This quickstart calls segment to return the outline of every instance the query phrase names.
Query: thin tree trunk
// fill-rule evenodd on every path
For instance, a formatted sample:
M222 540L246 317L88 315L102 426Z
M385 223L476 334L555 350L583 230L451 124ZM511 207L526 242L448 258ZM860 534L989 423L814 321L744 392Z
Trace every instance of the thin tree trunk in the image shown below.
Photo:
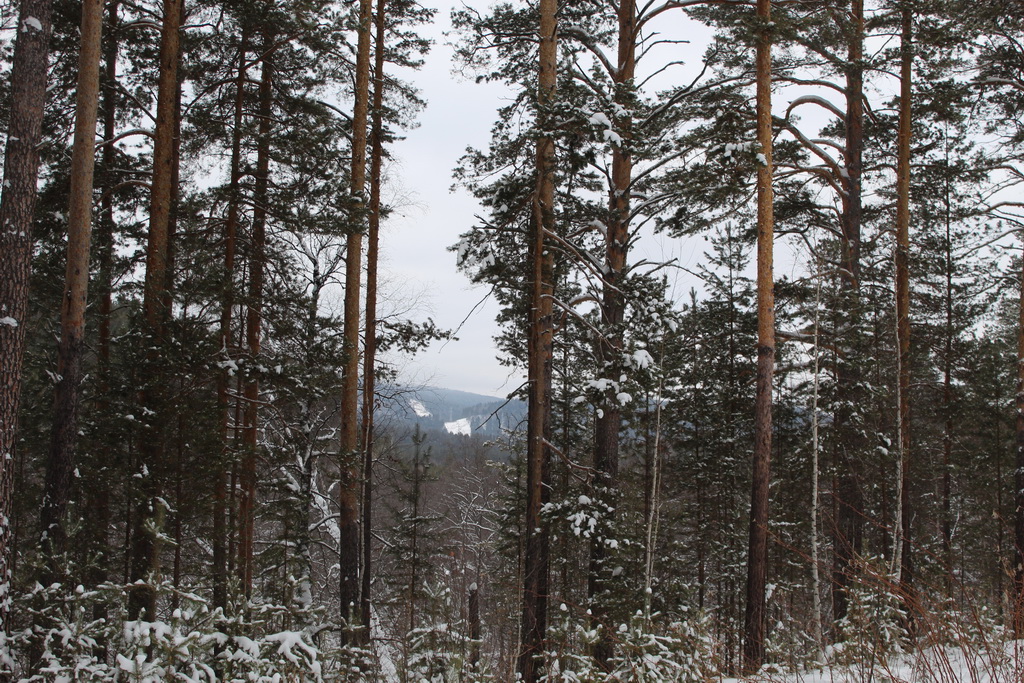
M159 539L146 527L152 524L159 528L164 506L160 498L160 486L165 467L164 442L167 417L162 395L159 348L164 342L164 322L168 314L169 244L172 205L174 197L175 155L174 134L177 120L178 74L183 0L165 0L159 59L159 74L153 172L151 187L150 218L144 286L143 312L148 336L147 369L141 401L148 423L143 432L140 451L142 476L139 481L140 497L135 515L132 539L131 582L143 582L132 590L129 605L130 618L136 618L143 609L146 620L154 620L156 613L156 587L145 583L159 568Z
M362 432L363 476L361 513L362 540L361 595L360 610L364 642L369 642L371 635L371 584L373 471L375 377L379 232L381 216L381 192L383 149L383 106L386 11L387 0L378 0L375 16L374 62L370 146L370 190L368 218L368 241L363 370Z
M764 663L766 622L766 591L768 556L768 532L770 465L772 442L772 397L775 351L775 327L773 275L774 231L772 175L773 171L773 153L771 94L771 0L757 0L756 10L759 29L756 51L756 82L757 136L761 156L757 173L757 293L758 357L755 396L753 468L750 512L743 668L746 673L756 673Z
M183 441L185 437L184 428L184 416L179 412L176 438L175 461L174 537L174 549L172 573L172 585L175 589L171 599L171 608L172 612L180 607L180 594L182 569L182 551L184 543L183 530L183 521L184 513L183 509L184 499L183 491L184 481L184 455Z
M97 299L98 334L97 345L97 414L104 418L110 414L110 391L111 315L112 311L114 238L113 189L117 181L114 170L116 151L112 142L116 132L117 94L116 70L119 47L118 23L119 1L113 0L108 7L108 28L104 54L104 68L102 85L103 109L103 146L101 156L100 182L102 189L99 214L97 222L96 246L98 266ZM108 529L111 515L110 498L111 489L106 477L99 476L87 490L89 514L94 523L93 527L92 550L96 558L89 572L89 584L96 587L108 580ZM104 604L96 603L93 616L95 620L106 618L107 611ZM105 660L107 647L104 640L97 655Z
M98 369L100 388L101 412L105 414L109 390L109 377L113 283L114 234L115 229L113 192L116 182L115 168L116 160L116 147L111 143L116 133L117 111L117 62L119 47L119 1L115 0L110 3L108 10L109 30L104 52L103 95L103 120L102 177L103 193L100 202L100 214L97 227L96 244L98 255L99 276L98 280L98 339L97 343Z
M995 575L998 599L998 614L1001 618L1005 616L1007 597L1007 593L1004 588L1005 546L1005 521L1003 513L1004 493L1002 439L1002 417L997 413L994 426L995 443L999 444L996 457L996 508L997 514L992 517L996 528L996 543L997 551ZM952 587L952 575L950 581Z
M302 405L300 420L303 452L300 457L299 490L299 511L295 536L295 561L297 565L297 588L293 602L298 611L299 627L304 628L310 626L309 609L312 605L312 577L313 571L311 551L312 546L311 515L313 504L313 487L317 450L317 422L314 412L314 406L308 401ZM326 276L321 274L318 261L315 257L311 262L312 272L310 278L311 288L304 326L304 343L305 355L303 361L306 371L311 372L314 368L315 362L312 356L317 337L317 324L321 294L330 278L330 273Z
M0 199L0 634L9 632L8 615L11 601L12 531L10 523L15 479L14 456L22 379L21 372L25 346L27 305L32 253L32 221L35 208L43 111L46 98L49 44L51 33L51 0L23 0L20 7L11 75L10 118L5 154L3 187Z
M232 359L232 321L234 306L234 279L239 216L241 168L241 146L245 85L247 77L248 26L243 24L239 49L233 120L228 207L225 226L224 265L220 325L221 354L225 363ZM215 607L227 608L227 531L225 518L227 501L227 467L231 452L229 387L230 371L226 366L217 374L217 397L220 414L221 451L214 486L212 543L213 563L213 603Z
M477 672L479 668L481 649L481 629L480 606L480 595L478 582L474 581L469 587L468 604L468 613L470 645L469 664L469 668L470 672Z
M662 463L661 458L661 419L663 384L663 379L659 380L657 393L655 397L655 409L654 442L650 457L653 461L650 467L649 481L646 482L648 489L645 493L645 535L644 614L647 619L651 619L654 571L658 533ZM663 348L659 358L659 364L664 362Z
M366 181L366 159L370 60L372 29L372 0L360 0L354 109L352 118L353 134L351 170L351 192L354 202L354 221L347 239L343 335L346 357L343 369L340 426L339 538L340 607L342 617L353 627L358 615L360 582L359 577L360 546L359 541L360 442L359 417L359 347L361 259L364 200Z
M543 655L546 637L550 533L547 523L542 516L542 509L549 499L550 454L548 443L550 432L550 392L552 372L553 302L553 253L546 246L545 233L554 231L554 194L555 149L548 122L556 90L557 39L556 0L539 0L539 42L538 130L542 132L537 141L536 161L537 181L529 258L532 301L529 324L528 379L527 475L525 529L523 610L520 629L521 645L518 657L518 670L523 683L535 683L543 673Z
M813 618L815 641L820 651L824 646L822 618L818 511L819 507L820 472L819 460L820 456L819 427L820 360L819 347L822 282L822 274L819 267L816 277L816 288L813 349L814 356L813 373L813 395L811 411L812 427L812 466L811 476L812 480L811 505L811 558L813 607L814 611Z
M419 547L421 491L421 478L424 471L422 460L421 445L425 437L421 435L417 424L415 439L415 447L412 473L413 479L411 529L411 539L410 576L408 588L409 619L406 632L407 642L411 641L411 636L417 625L417 585L419 581L420 556Z
M901 83L897 161L896 261L896 288L898 356L898 424L900 457L899 478L899 505L897 515L897 556L894 561L899 568L899 585L909 632L914 630L913 607L914 603L912 549L912 512L910 494L910 468L912 460L910 424L910 355L909 224L911 117L911 86L913 53L912 40L912 18L909 0L904 0L902 8Z
M103 0L84 0L82 7L81 40L76 99L76 117L71 169L67 257L64 290L61 307L61 333L57 363L58 382L55 390L54 419L41 512L42 547L45 555L44 586L60 578L67 538L64 518L70 498L78 431L79 387L82 377L85 317L88 288L96 130L99 95L99 73L103 11Z
M952 459L954 432L953 393L953 339L954 333L953 322L953 259L950 208L950 190L947 164L945 203L945 284L944 299L945 315L943 373L943 411L944 417L943 440L942 495L942 556L945 569L945 590L947 598L953 598L953 568L951 499L952 493ZM1001 492L1001 488L997 485L997 497ZM997 521L998 527L1002 528L1002 523ZM1002 563L1002 555L1000 551L999 558ZM1001 580L1003 572L998 572ZM996 509L1001 511L1000 505ZM1000 605L1003 601L1001 596Z
M248 264L249 287L246 314L246 341L249 369L245 376L243 391L244 409L242 442L243 456L240 475L241 489L239 512L238 574L245 597L251 597L253 578L257 454L259 446L259 381L257 369L261 348L263 297L266 263L266 233L274 68L272 47L275 40L273 33L264 32L264 41L267 51L262 60L259 93L259 114L256 170L254 182L253 213Z
M1014 603L1013 626L1015 638L1024 637L1024 272L1021 273L1018 331L1016 406L1016 451L1014 481L1014 530L1015 542L1014 565Z

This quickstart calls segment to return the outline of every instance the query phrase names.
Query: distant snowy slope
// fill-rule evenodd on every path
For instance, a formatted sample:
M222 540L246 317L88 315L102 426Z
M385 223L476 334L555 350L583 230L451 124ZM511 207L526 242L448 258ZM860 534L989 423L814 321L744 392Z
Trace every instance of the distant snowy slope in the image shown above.
M429 387L415 390L401 387L387 387L379 393L384 397L380 411L379 423L400 426L419 425L420 429L427 432L434 431L457 435L480 435L490 437L521 428L525 421L526 405L521 401L443 388Z
M409 405L417 417L431 417L432 415L430 411L424 406L422 402L414 398L409 398Z
M455 421L445 423L444 426L447 432L451 434L457 434L468 435L472 434L472 424L470 418L462 418Z

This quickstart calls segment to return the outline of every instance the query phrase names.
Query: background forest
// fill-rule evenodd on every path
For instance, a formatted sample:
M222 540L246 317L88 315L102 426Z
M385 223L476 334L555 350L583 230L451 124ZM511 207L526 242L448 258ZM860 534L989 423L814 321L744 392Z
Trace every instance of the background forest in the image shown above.
M379 242L402 179L390 153L426 103L408 80L429 54L435 11L410 0L25 0L0 7L0 122L7 131L0 224L0 678L39 681L695 681L844 665L866 679L898 654L953 649L979 656L971 680L1015 680L1024 667L1005 647L1024 634L1024 284L1019 232L1024 224L1024 24L1019 3L1000 0L594 0L468 3L451 12L457 72L508 89L487 146L467 149L453 177L480 202L477 219L450 248L453 263L498 303L500 362L527 380L505 400L409 387L402 360L456 334L378 291ZM697 268L645 256L652 239L698 242L705 254ZM916 680L954 680L941 670L919 670Z

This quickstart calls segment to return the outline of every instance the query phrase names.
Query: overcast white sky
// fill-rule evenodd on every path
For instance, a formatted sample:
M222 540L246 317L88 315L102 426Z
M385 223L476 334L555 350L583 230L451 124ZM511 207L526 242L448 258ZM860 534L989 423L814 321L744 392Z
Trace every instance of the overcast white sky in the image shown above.
M491 395L503 395L517 387L523 379L498 363L492 337L497 333L495 304L489 301L472 312L486 295L486 288L473 286L455 267L455 255L447 250L473 222L479 204L463 190L450 191L453 170L467 146L486 147L498 108L509 95L502 85L478 84L453 73L452 50L443 34L450 28L450 8L463 3L453 0L428 0L424 4L438 8L435 24L429 31L436 42L422 69L411 76L429 104L418 120L420 125L392 150L398 162L389 171L396 190L404 195L402 205L382 232L383 256L382 270L399 299L411 299L441 327L453 329L465 320L456 341L434 345L407 368L406 381ZM648 253L634 253L634 257L661 260L674 257L685 267L694 268L702 256L704 241L683 244L668 240L651 240L640 247ZM695 25L680 18L680 36L686 23L691 35ZM470 0L470 4L488 6L491 0ZM689 53L699 55L703 47L692 46ZM691 285L680 283L680 297Z
M453 170L467 146L485 146L505 89L495 85L475 84L452 73L452 51L442 34L450 27L451 0L426 0L425 5L439 7L434 28L429 31L436 42L423 67L413 77L428 105L418 118L419 126L392 150L397 160L389 171L395 191L404 195L399 207L382 232L383 271L388 287L402 300L414 300L424 316L429 314L441 328L453 329L469 316L456 341L434 345L407 368L405 381L490 395L502 395L519 386L519 378L508 379L508 370L498 364L492 338L498 332L494 320L496 309L492 302L469 314L486 293L485 288L475 287L456 268L455 255L446 249L457 241L460 234L472 226L479 205L464 191L450 192Z
M447 250L474 222L474 215L480 211L476 201L463 190L450 191L453 170L467 146L486 147L498 108L510 94L498 84L478 84L454 74L452 52L443 33L450 29L450 8L463 3L456 0L425 0L424 4L438 8L435 25L426 31L436 42L421 71L402 75L416 83L429 104L418 119L419 125L391 150L397 160L389 174L395 190L404 199L382 232L382 275L389 280L381 285L402 300L414 300L422 318L430 315L440 327L454 329L465 320L456 341L434 345L406 368L404 382L463 390L489 395L503 395L516 388L523 380L498 363L492 337L498 332L494 320L497 308L491 300L471 313L486 295L486 288L472 286L455 265L455 255ZM664 38L690 40L688 45L670 43L654 48L668 53L648 56L650 67L681 59L689 62L658 77L688 83L700 69L700 58L707 41L707 29L677 12L664 16L660 23ZM682 269L676 271L675 296L681 300L699 281L685 272L695 270L708 245L702 238L684 241L653 237L642 240L631 254L631 260L667 261L673 258ZM493 0L468 0L470 5L489 6Z

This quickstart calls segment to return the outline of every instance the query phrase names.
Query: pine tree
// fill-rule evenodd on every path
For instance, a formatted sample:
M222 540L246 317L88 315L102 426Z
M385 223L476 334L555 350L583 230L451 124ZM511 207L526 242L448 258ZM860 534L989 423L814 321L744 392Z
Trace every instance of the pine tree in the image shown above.
M532 302L528 332L528 395L526 505L524 565L523 611L518 672L526 683L538 681L544 670L542 656L547 627L550 531L541 511L549 500L551 417L552 339L554 331L553 306L553 253L549 248L549 234L554 234L555 206L555 147L547 123L555 96L557 72L557 8L554 0L542 0L539 10L538 94L537 98L539 134L536 145L536 189L533 198L528 281L532 289Z
M60 576L59 566L66 547L65 515L70 498L78 431L79 387L82 375L86 299L89 274L89 250L92 226L93 177L98 99L103 2L93 1L83 5L76 110L75 136L71 176L71 194L68 223L68 254L61 314L61 338L57 369L60 379L56 390L53 435L47 466L46 486L42 506L40 526L44 536L43 547L47 548L47 577L43 584L48 585Z
M743 669L749 673L759 670L764 661L764 646L766 623L766 606L768 515L771 452L772 448L772 398L775 355L775 312L773 262L774 255L773 176L771 89L771 0L759 0L757 7L758 30L756 63L757 77L757 136L760 152L757 176L757 284L758 360L756 381L754 427L754 453L751 501Z
M143 582L132 594L130 609L134 614L145 609L146 618L154 621L156 613L156 593L154 587L145 583L160 569L159 527L163 524L164 511L160 491L165 469L165 431L169 419L161 392L159 348L165 341L165 330L170 292L169 247L172 207L175 196L175 129L179 91L180 29L183 17L182 0L164 0L159 61L159 83L150 206L143 307L148 347L145 385L141 400L143 412L149 416L147 428L140 445L142 480L132 533L131 581Z
M898 348L898 393L899 487L898 495L896 564L899 568L899 589L904 602L909 631L913 632L915 602L913 584L912 526L913 512L910 493L912 453L911 449L910 398L911 376L910 357L911 343L909 251L912 123L913 33L913 10L911 0L904 0L900 9L901 21L899 134L897 140L896 277L895 283Z
M365 193L367 125L369 102L370 58L372 29L372 0L359 0L358 39L352 131L351 194L356 200L355 211L360 214L347 242L345 290L345 331L347 361L343 377L340 446L343 462L340 473L341 481L339 486L341 577L340 605L342 617L349 620L353 626L359 599L359 517L358 505L360 460L359 456L358 395L360 298L363 199Z
M0 634L9 632L8 616L11 606L11 593L13 541L10 523L14 490L14 460L26 333L26 315L32 248L32 220L35 207L43 110L46 96L47 64L51 31L51 4L49 0L26 0L20 4L17 25L18 29L11 75L11 105L4 162L4 182L0 202L0 319L0 435L0 581Z

